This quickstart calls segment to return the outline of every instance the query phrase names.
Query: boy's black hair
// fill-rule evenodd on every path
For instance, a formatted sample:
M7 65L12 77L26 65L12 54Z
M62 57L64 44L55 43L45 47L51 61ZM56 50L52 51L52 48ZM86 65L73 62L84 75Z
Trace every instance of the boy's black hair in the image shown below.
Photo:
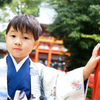
M35 40L35 41L38 40L39 36L40 32L41 34L42 29L39 23L35 17L31 15L27 14L22 14L15 16L10 22L7 27L6 34L8 33L11 27L12 26L15 30L19 31L18 30L22 32L23 34L23 30L25 32L31 32L32 33Z

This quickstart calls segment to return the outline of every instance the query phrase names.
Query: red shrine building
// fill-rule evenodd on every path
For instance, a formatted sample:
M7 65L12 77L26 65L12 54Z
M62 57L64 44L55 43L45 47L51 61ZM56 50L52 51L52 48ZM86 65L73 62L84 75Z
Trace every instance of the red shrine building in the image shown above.
M40 62L44 64L49 67L51 66L51 68L53 63L58 63L58 59L61 58L62 58L63 62L63 64L64 64L66 56L66 55L69 56L71 55L68 53L66 53L67 49L65 47L64 49L63 42L62 40L57 40L53 37L48 35L50 35L50 33L46 31L45 30L43 26L42 27L43 30L39 38L38 45L35 51L35 54L34 52L30 55L31 59L35 62Z

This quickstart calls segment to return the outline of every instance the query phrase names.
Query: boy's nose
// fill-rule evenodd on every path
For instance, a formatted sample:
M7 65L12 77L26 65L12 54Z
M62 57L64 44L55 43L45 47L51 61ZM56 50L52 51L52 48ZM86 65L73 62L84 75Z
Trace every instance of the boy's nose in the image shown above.
M15 45L22 45L21 38L20 40L19 38L15 40Z

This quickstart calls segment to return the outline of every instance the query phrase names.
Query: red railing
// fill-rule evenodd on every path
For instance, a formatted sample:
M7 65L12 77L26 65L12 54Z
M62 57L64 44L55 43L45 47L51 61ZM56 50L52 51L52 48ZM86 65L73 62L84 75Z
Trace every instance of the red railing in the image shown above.
M93 89L92 96L92 100L100 100L100 61L99 61L96 68L95 72L94 77ZM100 55L100 49L98 53L99 53L99 57Z

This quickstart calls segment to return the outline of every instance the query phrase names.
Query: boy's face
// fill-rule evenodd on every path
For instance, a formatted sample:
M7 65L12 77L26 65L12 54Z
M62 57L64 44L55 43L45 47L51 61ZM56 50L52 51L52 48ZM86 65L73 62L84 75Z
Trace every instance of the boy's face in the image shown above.
M15 59L18 64L23 58L24 58L30 54L33 49L35 49L36 45L33 35L29 32L28 33L24 32L22 33L18 30L17 32L12 26L9 31L5 37L6 41L6 46L9 53L12 54L12 55Z

